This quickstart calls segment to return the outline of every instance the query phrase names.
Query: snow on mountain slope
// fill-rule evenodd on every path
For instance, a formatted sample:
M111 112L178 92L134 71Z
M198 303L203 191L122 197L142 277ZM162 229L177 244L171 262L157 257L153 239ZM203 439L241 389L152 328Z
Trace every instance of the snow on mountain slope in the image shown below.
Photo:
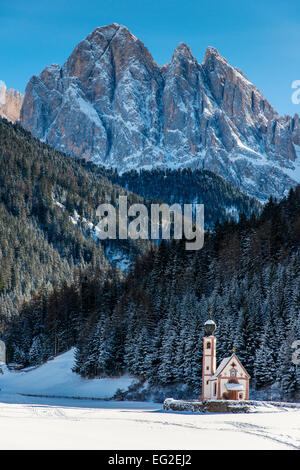
M134 382L134 378L128 376L124 376L119 378L85 379L72 372L72 368L74 363L74 349L71 350L60 355L37 368L32 368L22 371L9 371L7 367L2 366L4 374L0 376L0 388L2 393L19 393L39 395L67 396L72 397L107 398L111 398L119 388L125 390Z
M291 168L287 169L285 168L281 169L288 175L300 184L300 146L295 144L296 158Z
M37 137L58 149L104 166L117 168L121 172L132 169L159 167L180 168L185 167L209 169L233 183L245 192L263 201L271 195L280 197L297 182L296 150L300 143L300 123L298 115L280 117L256 87L236 68L232 66L212 47L207 48L203 64L198 62L187 45L180 43L169 63L161 67L156 64L146 47L125 27L115 23L97 29L80 42L62 67L55 64L45 68L39 76L33 76L28 83L21 113L21 124Z

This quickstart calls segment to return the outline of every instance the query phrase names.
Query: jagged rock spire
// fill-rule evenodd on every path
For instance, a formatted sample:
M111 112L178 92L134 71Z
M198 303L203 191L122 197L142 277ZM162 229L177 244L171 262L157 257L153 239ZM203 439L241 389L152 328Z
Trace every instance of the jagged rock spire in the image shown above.
M169 64L159 68L145 45L124 26L113 23L107 26L97 28L74 48L73 52L62 67L54 66L48 67L38 76L32 77L27 86L21 117L22 125L36 136L58 149L102 165L115 167L122 171L136 168L160 166L178 168L185 167L209 169L238 186L245 192L266 201L270 195L281 198L291 186L296 186L297 151L299 156L300 134L299 119L281 118L254 85L236 68L232 66L212 47L207 48L203 63L198 63L187 44L179 43Z

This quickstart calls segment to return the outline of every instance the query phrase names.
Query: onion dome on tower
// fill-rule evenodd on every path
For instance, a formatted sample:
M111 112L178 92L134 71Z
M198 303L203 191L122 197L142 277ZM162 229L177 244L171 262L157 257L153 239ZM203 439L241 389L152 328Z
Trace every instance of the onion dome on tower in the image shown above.
M208 319L204 324L204 330L205 336L213 336L217 326L215 322L211 319Z

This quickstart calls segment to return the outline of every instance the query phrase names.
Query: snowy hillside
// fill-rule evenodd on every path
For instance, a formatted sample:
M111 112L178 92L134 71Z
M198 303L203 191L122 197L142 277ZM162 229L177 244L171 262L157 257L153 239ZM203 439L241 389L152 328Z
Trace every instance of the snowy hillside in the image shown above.
M0 376L0 383L1 393L13 393L70 397L107 398L111 398L118 389L126 390L134 381L134 377L126 376L118 378L111 378L95 379L91 380L82 378L78 375L71 371L74 363L74 348L39 367L26 369L23 371L9 371L6 366L2 367L4 374Z

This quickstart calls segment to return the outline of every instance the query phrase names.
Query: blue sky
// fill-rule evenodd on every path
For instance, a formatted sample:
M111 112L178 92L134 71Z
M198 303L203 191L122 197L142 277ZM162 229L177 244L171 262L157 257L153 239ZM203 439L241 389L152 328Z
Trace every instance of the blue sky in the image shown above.
M194 0L50 0L0 0L0 79L4 80L8 87L16 88L23 92L31 75L40 73L44 67L53 63L63 64L77 43L98 26L116 22L126 26L143 41L159 65L169 61L178 43L182 41L187 43L198 60L202 62L207 45L214 46L231 64L240 68L255 85L260 89L275 108L282 114L300 113L300 105L291 104L291 85L292 81L300 79L300 0L254 0L250 1L234 0L212 0L208 1Z

